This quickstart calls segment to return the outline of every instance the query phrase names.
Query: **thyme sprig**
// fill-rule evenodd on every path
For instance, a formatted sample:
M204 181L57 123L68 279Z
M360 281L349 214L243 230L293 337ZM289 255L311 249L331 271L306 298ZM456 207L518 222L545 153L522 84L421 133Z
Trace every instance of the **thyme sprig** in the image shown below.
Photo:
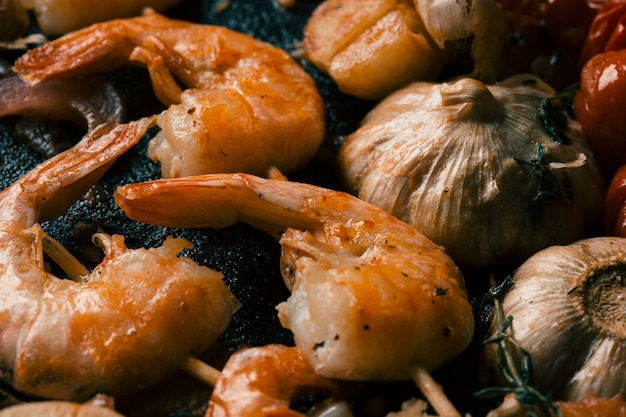
M497 334L493 337L484 341L483 344L497 344L497 358L498 368L510 386L489 387L475 392L474 396L481 399L501 397L510 394L514 395L519 404L526 409L528 417L562 416L560 409L552 400L550 395L545 393L531 385L532 377L532 359L530 354L508 333L513 321L513 316L504 317L501 302L502 298L514 284L512 277L508 276L500 285L496 286L493 277L491 277L492 286L483 298L482 305L488 302L493 302L493 317L498 329ZM520 357L519 365L514 357Z
M579 86L578 82L565 89L560 93L550 97L544 98L539 104L537 110L538 119L552 140L560 144L571 144L571 139L563 132L567 128L568 120L575 118L573 110L573 105L574 95Z
M537 157L527 161L519 158L513 158L519 165L527 168L536 179L537 183L537 188L530 205L530 209L533 214L535 225L540 221L542 205L544 201L550 199L563 201L571 205L573 197L567 175L563 178L558 178L553 171L549 163L546 159L544 149L541 144L537 144Z

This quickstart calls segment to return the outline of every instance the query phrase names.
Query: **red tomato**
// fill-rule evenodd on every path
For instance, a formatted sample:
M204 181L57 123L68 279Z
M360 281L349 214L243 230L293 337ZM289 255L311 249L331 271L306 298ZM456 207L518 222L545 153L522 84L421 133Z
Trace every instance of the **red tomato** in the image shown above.
M622 49L626 47L626 0L619 1L615 0L609 1L601 5L592 23L584 44L582 50L579 60L580 65L582 65L593 56L599 53L609 51Z
M581 72L580 81L580 87L574 98L574 112L579 122L592 150L599 162L608 179L612 178L614 173L621 165L626 164L626 48L618 51L605 52L594 56L586 63Z
M613 178L609 186L606 198L605 207L605 233L611 236L615 236L626 237L626 164L618 169Z
M597 9L586 0L496 0L502 11L510 33L510 43L507 58L512 73L531 72L539 76L558 90L577 82L579 73L578 58Z

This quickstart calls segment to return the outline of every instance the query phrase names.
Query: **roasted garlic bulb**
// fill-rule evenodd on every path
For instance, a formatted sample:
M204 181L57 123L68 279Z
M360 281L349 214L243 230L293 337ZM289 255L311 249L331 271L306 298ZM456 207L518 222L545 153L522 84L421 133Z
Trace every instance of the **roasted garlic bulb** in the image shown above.
M552 394L555 400L578 401L590 396L626 399L626 238L612 237L596 237L581 240L566 246L553 246L538 252L522 264L512 275L513 285L502 301L502 318L511 318L510 325L505 329L494 320L491 338L511 337L526 352L513 348L508 350L518 362L517 369L523 369L521 362L522 355L530 357L532 366L532 383ZM497 370L502 361L495 344L486 344L487 362L497 378L502 376Z
M551 87L532 75L518 75L491 86L467 77L446 83L416 82L394 93L378 104L364 119L361 127L347 138L339 154L339 162L348 188L359 197L384 209L418 228L433 241L444 246L461 268L479 268L508 263L519 264L538 250L557 244L566 244L587 236L598 224L601 217L606 185L579 127L558 104Z

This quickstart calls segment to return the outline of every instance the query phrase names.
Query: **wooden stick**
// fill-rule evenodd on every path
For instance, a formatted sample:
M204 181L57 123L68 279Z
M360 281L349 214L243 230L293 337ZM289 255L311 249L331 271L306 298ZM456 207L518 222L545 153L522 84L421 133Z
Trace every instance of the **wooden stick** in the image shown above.
M202 361L196 358L189 356L185 362L181 367L181 369L196 378L210 386L213 387L215 386L220 376L220 371L216 369Z
M42 240L42 247L44 252L66 272L71 280L79 282L83 282L84 281L83 277L89 275L90 271L83 265L58 241L44 232Z
M446 417L461 417L461 415L447 397L440 385L436 383L428 371L421 366L417 366L412 373L412 378L418 387L437 413L439 416Z

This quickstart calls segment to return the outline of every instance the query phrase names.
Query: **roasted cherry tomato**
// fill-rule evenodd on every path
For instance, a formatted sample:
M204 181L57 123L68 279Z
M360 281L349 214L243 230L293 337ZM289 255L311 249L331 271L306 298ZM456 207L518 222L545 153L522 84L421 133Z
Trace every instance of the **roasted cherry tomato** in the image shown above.
M619 168L615 174L609 186L606 198L605 207L605 233L611 236L615 236L626 237L626 165Z
M581 72L580 79L580 87L574 98L574 112L588 141L590 146L607 178L610 179L618 168L626 162L626 49L607 52L596 55L587 61Z
M531 72L540 77L558 90L567 87L577 81L580 69L578 60L589 29L598 9L586 0L496 0L502 10L510 35L507 62L512 73Z
M601 4L599 9L592 22L587 36L585 40L579 60L579 65L584 65L590 58L599 53L604 52L622 49L626 47L626 0L619 1L615 0Z

